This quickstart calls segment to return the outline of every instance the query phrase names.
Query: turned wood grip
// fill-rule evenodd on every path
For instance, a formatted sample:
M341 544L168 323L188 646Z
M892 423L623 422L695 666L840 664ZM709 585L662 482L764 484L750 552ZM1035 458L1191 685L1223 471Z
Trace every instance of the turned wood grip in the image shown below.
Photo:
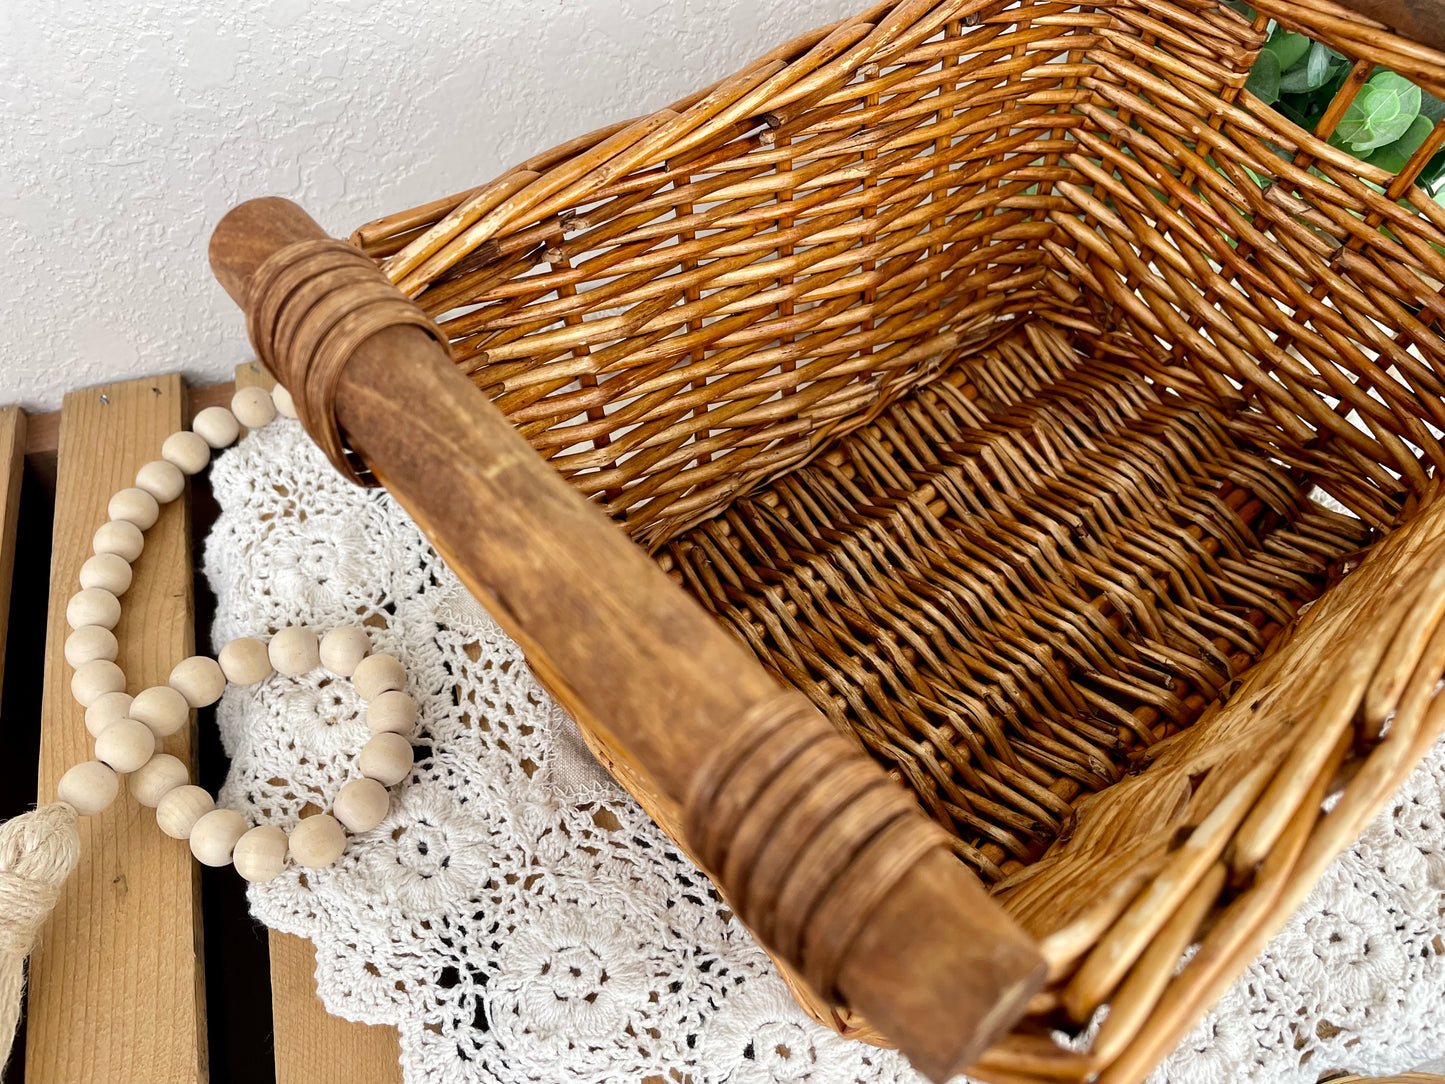
M596 507L563 481L451 362L444 348L420 326L392 326L355 348L334 386L334 416L350 445L414 518L446 562L523 648L537 673L562 702L624 754L687 819L687 843L767 946L864 1015L926 1074L940 1080L963 1070L1016 1021L1043 980L1044 964L1034 944L948 851L911 798L844 740L798 693L782 690L746 651L677 586ZM257 268L289 246L326 237L300 207L269 198L240 205L221 221L211 241L210 261L221 284L244 309ZM293 392L304 359L273 357L274 375Z

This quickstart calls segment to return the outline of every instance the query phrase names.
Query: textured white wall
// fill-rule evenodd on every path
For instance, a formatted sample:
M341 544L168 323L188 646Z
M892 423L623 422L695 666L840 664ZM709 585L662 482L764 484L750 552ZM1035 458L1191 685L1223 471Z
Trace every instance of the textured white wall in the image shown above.
M862 7L861 0L470 0L53 0L0 0L0 385L0 402L48 410L66 390L103 381L178 369L197 382L220 380L249 355L238 313L211 278L204 255L210 230L227 209L244 198L273 193L296 199L333 233L344 235L361 222L486 181L515 161L605 123L655 108L727 73L795 33Z

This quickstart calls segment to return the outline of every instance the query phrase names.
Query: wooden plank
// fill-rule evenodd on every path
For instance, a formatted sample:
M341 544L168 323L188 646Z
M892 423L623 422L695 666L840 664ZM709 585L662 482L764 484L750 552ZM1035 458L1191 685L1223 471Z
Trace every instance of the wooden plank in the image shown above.
M53 454L58 446L62 411L46 412L29 416L24 452L29 456ZM228 405L235 390L235 384L230 381L216 384L188 388L186 393L191 417L209 405Z
M107 813L80 821L81 859L31 960L26 1073L28 1084L189 1084L207 1079L198 869L185 845L160 833L152 810L138 805L124 789ZM87 389L66 395L62 408L42 713L39 799L53 801L60 774L93 754L82 711L69 694L70 669L64 660L65 608L111 493L132 483L138 466L157 457L163 439L182 425L186 396L180 376L172 375ZM168 504L149 532L116 630L129 693L165 681L174 664L195 650L188 500ZM192 763L194 723L164 741L164 750Z
M307 939L272 930L269 936L275 1054L277 1084L400 1084L399 1039L394 1027L371 1026L346 1021L328 1014L315 991L315 951ZM251 386L272 387L275 380L255 361L236 367L235 388Z
M315 990L315 951L310 940L271 930L270 939L276 1078L277 1084L401 1084L398 1037L395 1028L357 1024L327 1014Z
M3 672L21 490L27 422L26 416L17 406L0 407L0 688L3 688Z

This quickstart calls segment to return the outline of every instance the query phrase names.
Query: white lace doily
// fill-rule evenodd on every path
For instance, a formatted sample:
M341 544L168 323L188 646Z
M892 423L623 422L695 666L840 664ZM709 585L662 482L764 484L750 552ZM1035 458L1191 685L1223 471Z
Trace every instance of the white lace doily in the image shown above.
M280 419L216 460L211 478L222 513L205 547L205 571L218 598L215 639L267 634L285 624L367 624L377 645L403 660L420 710L415 769L379 828L355 839L342 862L327 871L291 872L249 890L253 913L271 927L309 937L317 947L319 996L337 1016L398 1027L406 1081L583 1083L659 1078L696 1083L918 1081L901 1056L835 1037L796 1008L765 956L722 908L709 883L593 761L567 718L533 681L519 650L478 606L386 493L353 488L336 474L295 423ZM1154 1084L1312 1084L1324 1069L1396 1073L1445 1054L1445 747L1438 747L1356 845L1331 867L1300 912L1154 1077ZM226 691L217 713L231 767L221 804L289 826L309 801L324 806L354 774L365 729L349 682L328 683L319 673Z

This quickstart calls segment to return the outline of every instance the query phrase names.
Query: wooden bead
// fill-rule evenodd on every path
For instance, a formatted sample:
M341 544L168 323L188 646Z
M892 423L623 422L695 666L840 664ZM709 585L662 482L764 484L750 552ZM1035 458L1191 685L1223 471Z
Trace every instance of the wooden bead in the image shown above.
M277 384L271 390L273 401L278 413L288 418L295 419L299 416L295 406L294 399L291 394L283 385Z
M67 621L72 629L78 629L83 626L97 625L111 630L119 620L121 612L120 603L114 594L101 588L84 588L68 600L66 612Z
M188 784L174 788L163 796L156 806L156 822L164 833L176 839L187 839L194 825L201 817L215 808L213 799L205 790L197 786Z
M198 708L207 706L218 700L224 691L226 683L225 676L216 660L203 656L193 656L178 663L170 673L168 684L183 695L190 707Z
M150 494L158 503L163 504L176 500L185 490L185 474L173 463L161 459L152 461L144 465L138 470L135 481L136 486Z
M254 638L242 637L228 642L219 653L217 660L227 682L238 685L252 685L265 679L272 671L266 644Z
M270 423L276 417L276 407L270 392L261 387L249 386L238 390L232 398L230 406L232 413L238 422L249 429L261 428Z
M332 811L336 819L352 833L366 832L378 826L387 814L389 807L389 794L385 786L376 780L364 777L348 781L338 792Z
M92 546L94 554L112 553L133 564L140 556L144 547L144 538L139 526L124 520L110 520L99 527L94 534Z
M111 629L96 625L85 625L74 630L67 639L64 646L64 652L67 663L74 668L94 659L103 659L114 661L118 655L118 641Z
M370 649L370 641L364 630L352 627L337 627L327 632L320 641L319 654L321 664L329 671L343 677L352 677L357 666L367 655Z
M291 626L279 630L271 640L268 649L269 662L278 673L289 676L298 676L316 668L320 662L318 641L315 632L308 628L300 626Z
M85 715L85 725L92 737L97 737L106 727L120 719L128 717L133 698L123 691L114 691L102 694L87 707Z
M193 420L191 428L194 433L202 438L213 449L220 449L226 447L236 441L240 434L240 425L233 413L225 407L213 406L204 409L197 414Z
M193 825L188 837L191 850L196 859L204 865L215 867L225 866L231 862L235 846L248 830L247 822L240 813L229 809L214 809L199 817Z
M202 437L190 431L178 431L167 437L162 446L162 458L187 475L194 475L204 469L210 461L211 447Z
M111 805L118 793L119 780L115 772L107 766L96 761L88 761L71 767L60 779L57 790L59 800L63 801L74 807L78 814L85 816L93 816L102 812Z
M156 737L145 724L130 718L121 718L109 726L95 739L95 758L120 773L135 772L150 760L156 750Z
M149 761L130 775L128 781L129 791L141 805L153 808L173 789L189 784L189 773L185 764L175 756L157 752Z
M289 851L292 858L298 865L310 868L323 868L334 863L345 850L346 838L343 828L333 817L325 814L317 814L300 821L290 834Z
M115 662L99 659L82 664L73 674L70 684L72 695L81 706L88 708L101 696L107 693L123 691L125 686L125 674Z
M397 659L389 654L369 655L356 665L351 676L357 692L363 699L369 701L387 691L405 689L406 671Z
M359 766L366 777L376 780L386 786L391 786L402 781L410 772L413 762L412 746L405 737L394 733L381 733L374 736L365 743L359 755Z
M130 522L143 531L148 529L154 525L159 515L159 505L155 497L144 490L136 487L130 487L116 492L108 502L107 511L109 518L114 521Z
M152 686L135 695L129 711L129 717L144 723L158 738L168 736L179 731L189 720L190 705L182 694L169 686Z
M108 591L117 596L123 595L131 584L133 575L130 563L114 553L100 553L92 556L83 563L79 572L79 583L83 589L95 587Z
M418 711L414 700L403 691L391 690L382 693L370 701L366 710L366 721L371 734L385 733L410 734L417 720Z
M235 845L232 856L232 861L238 873L249 883L270 881L284 871L288 847L288 835L280 828L273 825L261 825L248 830Z

